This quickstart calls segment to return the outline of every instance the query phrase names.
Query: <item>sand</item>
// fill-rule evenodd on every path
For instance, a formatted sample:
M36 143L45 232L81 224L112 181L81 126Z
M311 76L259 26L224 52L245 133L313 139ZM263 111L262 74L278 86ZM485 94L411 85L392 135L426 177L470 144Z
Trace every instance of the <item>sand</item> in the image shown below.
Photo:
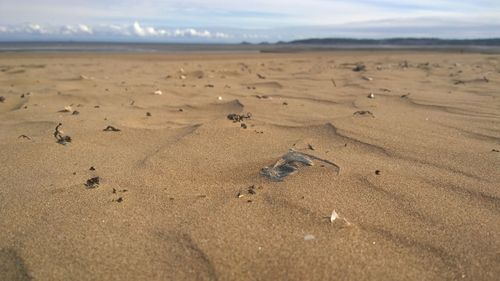
M0 280L498 280L500 265L500 55L420 52L334 52L279 54L235 53L203 54L128 54L110 53L88 54L0 54L0 114ZM340 172L318 161L277 183L259 174L262 168L272 165L291 148L337 164ZM53 134L58 123L72 142L59 144ZM236 122L226 119L230 113L242 115L251 112L251 118ZM366 64L366 71L352 71L358 61ZM87 180L99 176L99 185L86 186ZM334 209L340 217L332 223L330 217ZM121 131L102 131L109 125ZM366 110L372 114L353 114Z

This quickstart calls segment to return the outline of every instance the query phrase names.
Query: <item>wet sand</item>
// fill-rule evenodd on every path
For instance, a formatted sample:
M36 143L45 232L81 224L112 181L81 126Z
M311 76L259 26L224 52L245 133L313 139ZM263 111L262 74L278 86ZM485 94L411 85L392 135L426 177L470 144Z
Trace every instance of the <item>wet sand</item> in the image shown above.
M497 280L500 270L500 55L420 52L337 52L290 54L7 54L0 55L0 138L0 280ZM277 182L260 175L261 168L272 165L290 148L339 165L340 171L318 160ZM58 123L71 142L59 144L53 134ZM234 121L227 118L229 114L246 115L249 111L252 117ZM359 61L365 64L367 70L358 72L352 70ZM88 179L99 177L99 184L86 184ZM341 216L331 223L334 209ZM102 131L109 125L121 131Z

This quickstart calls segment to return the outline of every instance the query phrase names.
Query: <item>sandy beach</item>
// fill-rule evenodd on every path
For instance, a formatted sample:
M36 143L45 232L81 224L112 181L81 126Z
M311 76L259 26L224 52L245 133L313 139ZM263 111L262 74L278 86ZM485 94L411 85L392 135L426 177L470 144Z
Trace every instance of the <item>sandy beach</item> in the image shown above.
M0 280L499 280L500 269L500 55L451 52L380 51L292 53L98 53L0 53L0 215ZM272 166L291 149L311 158L314 166L299 166L297 171L278 182L260 173L262 168Z

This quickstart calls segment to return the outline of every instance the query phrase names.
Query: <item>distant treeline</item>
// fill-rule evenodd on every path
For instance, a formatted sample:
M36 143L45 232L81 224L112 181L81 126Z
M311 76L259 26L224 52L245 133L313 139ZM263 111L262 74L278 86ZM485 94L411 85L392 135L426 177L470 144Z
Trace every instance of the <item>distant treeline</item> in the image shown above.
M380 39L360 39L338 38L312 38L310 39L305 39L286 42L280 42L277 44L298 44L321 45L386 45L409 46L427 46L431 45L452 46L500 46L500 38L484 39L448 39L426 38L402 38Z

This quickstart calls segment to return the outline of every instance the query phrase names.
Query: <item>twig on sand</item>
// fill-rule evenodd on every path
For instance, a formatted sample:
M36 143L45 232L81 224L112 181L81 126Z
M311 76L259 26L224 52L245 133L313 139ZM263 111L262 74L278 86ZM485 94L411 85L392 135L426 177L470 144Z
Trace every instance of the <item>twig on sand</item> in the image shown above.
M32 139L28 136L23 134L21 135L17 138L22 138L30 140Z

